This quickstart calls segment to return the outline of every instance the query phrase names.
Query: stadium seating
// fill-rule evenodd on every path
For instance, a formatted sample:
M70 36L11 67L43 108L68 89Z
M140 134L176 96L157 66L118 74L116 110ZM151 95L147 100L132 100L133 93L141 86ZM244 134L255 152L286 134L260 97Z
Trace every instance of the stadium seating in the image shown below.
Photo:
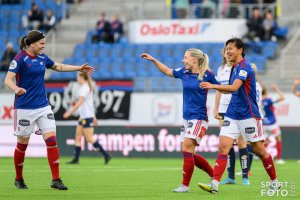
M0 5L0 55L1 57L5 49L5 43L12 42L16 50L18 46L18 42L20 37L26 34L28 30L24 29L22 26L22 16L28 12L31 8L32 0L23 0L21 4L9 5ZM61 21L63 17L63 14L68 7L62 3L56 3L56 1L35 0L38 6L43 12L45 14L47 9L51 9L56 16L57 22Z

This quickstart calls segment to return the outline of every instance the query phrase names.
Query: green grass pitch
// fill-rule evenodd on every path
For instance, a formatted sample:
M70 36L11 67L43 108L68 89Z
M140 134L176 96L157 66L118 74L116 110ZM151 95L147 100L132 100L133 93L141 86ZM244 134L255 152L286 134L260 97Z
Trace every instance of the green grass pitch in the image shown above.
M198 189L197 182L208 182L209 178L206 174L195 167L194 174L190 186L191 193L173 193L172 189L178 186L181 182L182 159L129 158L113 158L109 164L105 166L101 158L91 158L81 157L80 164L74 165L70 165L64 164L72 158L63 157L60 161L61 163L61 176L63 181L70 189L66 191L58 191L50 188L50 180L51 182L50 170L46 158L26 158L24 168L24 178L29 190L17 190L13 183L15 174L13 163L13 158L0 158L0 200L6 200L10 199L15 200L19 199L26 200L39 200L48 199L55 200L78 199L82 200L97 199L106 199L110 200L119 199L124 199L128 200L141 199L181 200L196 199L206 200L213 199L231 200L238 199L244 200L263 199L271 199L271 197L261 196L261 190L266 189L261 186L262 182L268 181L268 177L259 160L254 160L252 168L252 176L250 176L251 186L241 186L241 176L236 176L237 181L237 185L231 185L219 186L219 194L211 194ZM295 160L286 160L286 165L276 165L277 173L279 181L287 182L287 185L282 188L286 190L283 195L279 193L275 199L299 199L300 185L300 164ZM236 171L240 171L239 163L237 162ZM227 172L226 171L222 178L226 178ZM213 164L214 160L212 158L209 163Z

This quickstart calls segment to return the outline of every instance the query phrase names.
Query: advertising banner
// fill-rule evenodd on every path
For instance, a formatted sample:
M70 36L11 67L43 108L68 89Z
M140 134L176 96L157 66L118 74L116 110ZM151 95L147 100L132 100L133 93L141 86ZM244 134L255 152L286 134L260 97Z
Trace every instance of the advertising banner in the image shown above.
M129 25L129 41L133 43L183 43L206 42L224 42L230 38L235 37L242 37L246 34L247 30L246 21L245 19L187 19L183 20L145 20L131 21Z
M94 137L102 144L103 148L109 151L113 156L120 157L181 157L180 136L179 137L180 127L169 127L165 126L155 127L141 127L119 126L102 126L96 127ZM282 128L283 148L283 159L299 159L299 154L300 148L298 142L300 139L300 129L296 128L287 128ZM74 151L75 137L75 126L57 126L57 139L60 150L60 154L63 156L72 156ZM196 149L197 152L206 157L215 158L218 151L219 129L215 127L209 127L206 134L203 137L200 144ZM6 126L2 125L0 128L0 157L11 157L13 156L16 143L16 138L13 134L13 126ZM28 148L26 152L26 156L31 157L46 157L46 147L42 136L38 135L32 134ZM99 152L97 152L91 144L88 144L83 137L81 141L82 153L83 156L99 156ZM271 137L270 142L267 147L267 151L271 153L274 158L277 154L275 137ZM235 146L235 151L238 151L237 146Z

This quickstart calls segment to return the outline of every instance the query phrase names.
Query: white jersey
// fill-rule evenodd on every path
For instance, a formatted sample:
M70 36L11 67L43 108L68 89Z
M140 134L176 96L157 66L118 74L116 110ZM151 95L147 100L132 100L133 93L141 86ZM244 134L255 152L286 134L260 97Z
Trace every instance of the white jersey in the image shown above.
M220 66L217 72L217 77L219 81L222 85L227 85L229 84L229 80L231 71L231 67L229 67L226 65L222 66ZM218 111L220 113L226 113L226 111L230 102L231 98L231 94L221 94L221 96Z
M260 113L262 119L264 115L263 111L262 96L262 88L259 82L256 82L256 99L259 109L259 111Z
M79 90L79 97L83 97L84 98L84 102L83 103L78 109L79 115L81 120L82 119L89 118L93 118L95 113L93 97L93 92L90 92L90 89L88 83L86 83L82 85Z

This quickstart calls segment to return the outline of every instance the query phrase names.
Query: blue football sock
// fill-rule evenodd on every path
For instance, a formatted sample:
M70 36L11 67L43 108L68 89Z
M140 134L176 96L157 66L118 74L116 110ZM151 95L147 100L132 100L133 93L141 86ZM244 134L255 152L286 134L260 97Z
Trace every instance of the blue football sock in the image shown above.
M242 172L242 178L248 178L248 152L247 148L242 148L244 149L239 149L239 153L240 161Z
M75 146L74 151L74 158L75 160L79 160L80 153L81 151L81 147L79 146Z
M248 154L249 152L248 163L248 170L250 171L253 159L254 152L252 146L249 144L247 144Z
M104 157L109 157L109 155L103 148L101 144L97 141L94 143L93 144L94 148L98 150L100 150L98 151L102 153Z
M235 155L234 148L231 148L229 152L228 160L229 160L227 167L228 175L229 178L234 179L235 179L235 162L236 160Z

